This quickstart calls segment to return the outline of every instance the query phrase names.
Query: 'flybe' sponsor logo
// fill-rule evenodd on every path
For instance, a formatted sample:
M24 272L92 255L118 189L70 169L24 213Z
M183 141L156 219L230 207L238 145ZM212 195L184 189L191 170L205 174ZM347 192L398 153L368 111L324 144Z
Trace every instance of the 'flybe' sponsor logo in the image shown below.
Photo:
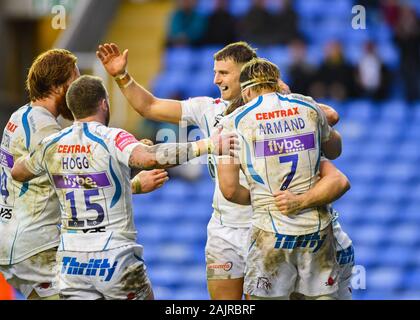
M0 149L0 164L3 166L10 168L12 168L14 163L14 159L12 155L6 151L2 149Z
M111 186L110 180L105 172L100 173L80 174L52 175L53 179L56 189L77 189L81 188L88 189L98 188Z
M302 151L306 150L310 150L315 148L315 138L314 133L307 134L296 136L292 136L284 138L265 140L255 142L255 153L256 157L272 156L276 155Z
M284 110L278 110L267 112L260 113L256 113L256 120L266 120L278 118L282 118L292 116L299 115L298 107L294 107L296 108L291 108Z
M61 274L74 275L95 276L104 277L104 281L110 281L115 271L118 261L115 261L112 266L109 264L108 259L91 259L86 263L78 262L76 257L70 257L66 256L62 258L62 263Z
M91 145L59 145L58 148L58 153L91 153Z

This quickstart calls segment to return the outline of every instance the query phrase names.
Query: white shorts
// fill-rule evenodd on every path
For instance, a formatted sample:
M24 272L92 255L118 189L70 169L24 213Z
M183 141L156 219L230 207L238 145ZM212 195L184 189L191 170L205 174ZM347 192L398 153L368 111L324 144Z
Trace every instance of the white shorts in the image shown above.
M233 279L243 278L244 276L247 251L249 240L249 228L235 228L224 226L219 223L215 219L211 219L207 228L207 241L205 250L206 258L207 279L210 280Z
M58 294L58 290L55 283L56 267L56 258L57 248L52 248L36 254L33 256L21 262L11 265L0 265L0 272L2 273L9 284L19 291L27 298L28 298L34 289L39 297L44 298Z
M57 270L57 284L61 299L77 300L118 299L142 300L147 298L152 292L151 284L147 276L142 254L144 248L140 245L131 245L105 251L93 252L58 251L57 257L59 264Z
M335 244L331 224L323 230L312 234L298 236L284 235L267 232L255 227L251 228L251 245L248 254L244 286L244 292L250 295L263 298L278 297L288 297L294 292L310 297L322 296L326 295L335 296L338 290L338 280L339 266L336 260Z
M339 276L339 290L338 292L339 300L352 300L352 289L351 287L352 271L354 264L354 249L352 245L348 248L338 251L337 252L337 260L340 267Z

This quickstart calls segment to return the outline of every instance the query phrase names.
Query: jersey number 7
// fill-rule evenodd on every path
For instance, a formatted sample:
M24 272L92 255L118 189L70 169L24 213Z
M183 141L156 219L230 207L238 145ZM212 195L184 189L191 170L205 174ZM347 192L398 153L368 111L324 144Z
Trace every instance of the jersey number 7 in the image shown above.
M286 179L283 183L280 189L282 190L282 191L287 189L293 179L294 175L295 175L298 162L298 155L296 154L292 155L291 155L280 157L279 159L280 163L283 163L292 162L292 165L290 173L287 175Z

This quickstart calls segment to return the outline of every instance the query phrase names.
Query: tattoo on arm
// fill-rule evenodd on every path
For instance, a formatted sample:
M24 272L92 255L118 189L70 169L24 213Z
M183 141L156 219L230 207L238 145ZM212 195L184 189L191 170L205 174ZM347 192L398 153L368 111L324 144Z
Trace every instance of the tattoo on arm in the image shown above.
M188 161L196 157L191 143L165 143L152 146L139 145L132 151L129 161L129 165L131 168L146 169L163 169L173 167Z

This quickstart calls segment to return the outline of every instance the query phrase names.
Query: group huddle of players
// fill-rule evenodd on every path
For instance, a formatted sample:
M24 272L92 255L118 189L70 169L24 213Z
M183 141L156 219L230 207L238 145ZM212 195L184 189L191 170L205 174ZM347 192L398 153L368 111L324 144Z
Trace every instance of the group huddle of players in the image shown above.
M221 98L200 97L182 101L157 98L135 81L127 71L128 49L121 53L115 44L100 45L97 54L107 72L113 77L131 106L144 118L177 124L182 120L199 127L207 138L193 142L154 144L148 141L139 141L127 131L108 127L110 117L108 92L100 78L86 75L80 76L76 58L70 51L59 49L49 50L36 58L29 71L26 85L31 101L13 113L4 129L1 145L0 216L0 271L9 283L29 299L154 299L153 290L147 275L142 246L136 242L136 230L133 220L132 194L150 192L162 186L168 179L165 169L207 154L211 174L215 181L213 212L207 228L206 261L208 290L212 299L284 299L351 299L350 283L354 261L352 242L340 225L330 203L343 195L349 188L348 179L327 159L336 159L341 153L341 136L332 126L338 121L338 115L331 107L316 103L312 98L290 93L288 86L282 81L277 67L267 60L258 58L255 50L242 41L227 46L214 54L214 83L220 90ZM56 120L59 115L74 121L70 127L62 129ZM131 169L143 170L131 180Z

